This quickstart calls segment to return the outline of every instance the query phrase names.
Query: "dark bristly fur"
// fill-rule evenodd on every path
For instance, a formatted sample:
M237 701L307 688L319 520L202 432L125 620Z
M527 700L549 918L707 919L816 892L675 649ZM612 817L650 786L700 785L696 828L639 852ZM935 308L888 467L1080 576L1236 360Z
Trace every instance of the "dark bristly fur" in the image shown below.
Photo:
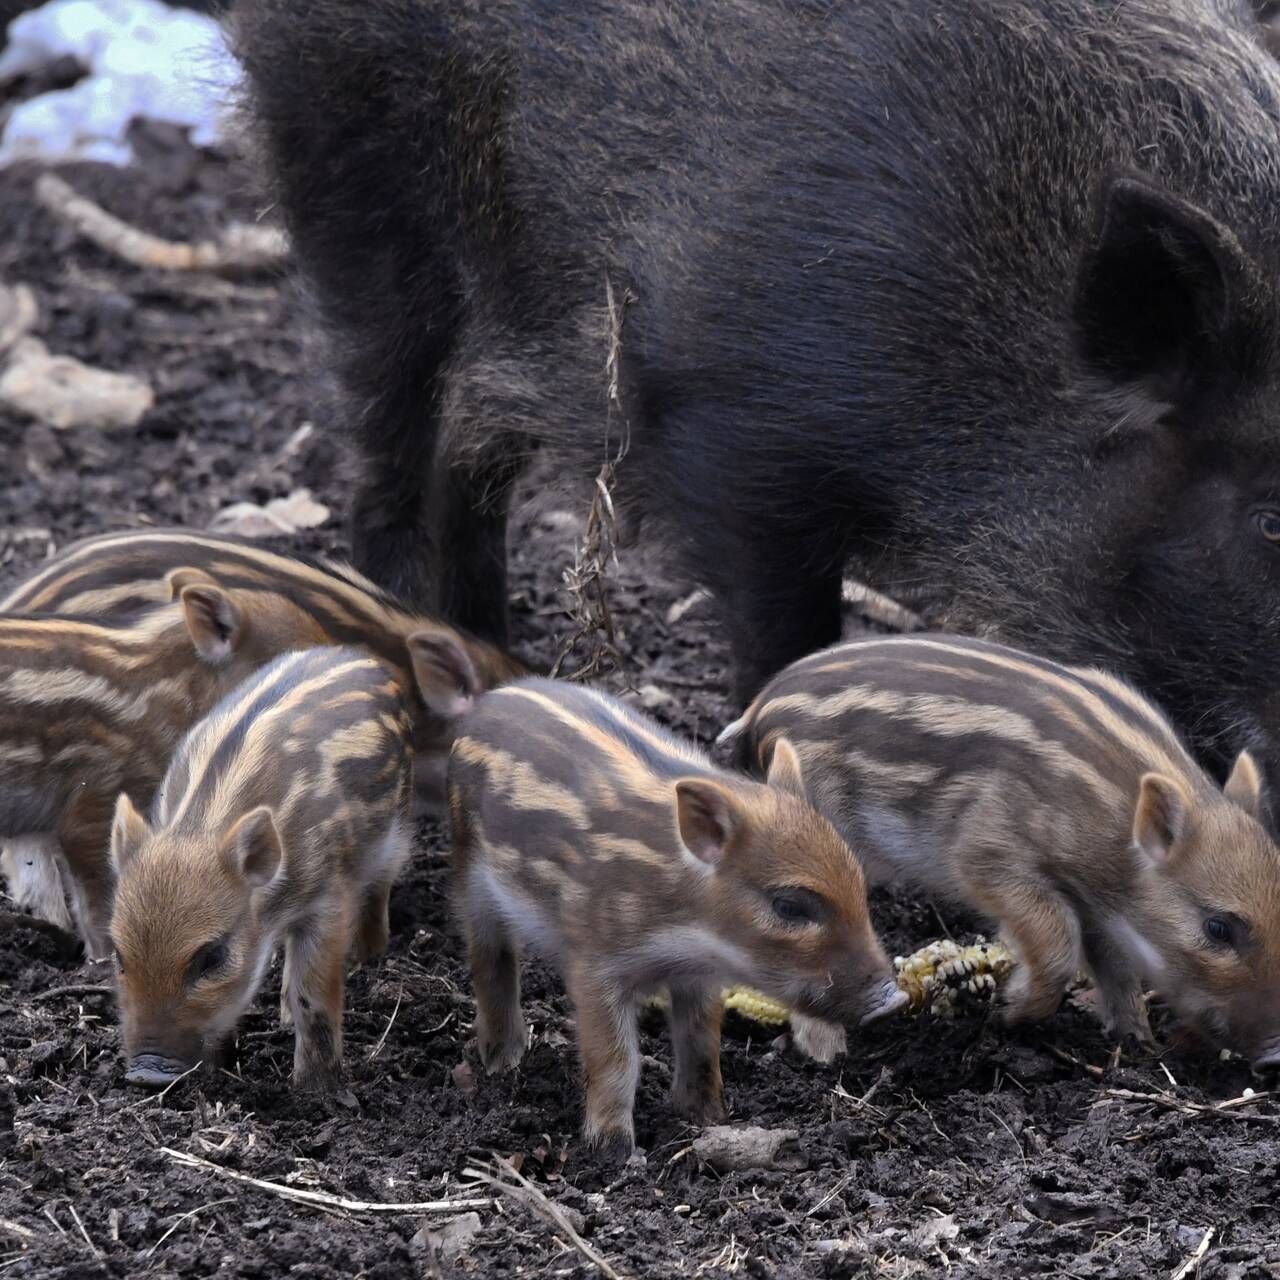
M332 361L368 468L354 516L360 567L498 641L503 637L503 541L507 485L523 453L548 442L597 467L606 450L606 281L635 295L623 328L620 390L633 438L618 490L660 518L724 605L744 696L787 661L837 638L841 563L852 554L876 586L926 582L946 597L948 627L1001 636L1068 661L1103 661L1161 699L1197 749L1223 763L1239 745L1267 743L1280 711L1280 528L1280 449L1275 422L1280 264L1280 75L1243 0L868 0L852 5L803 0L312 0L240 0L236 13L251 113L305 274L333 340Z
M1064 666L1002 646L952 636L924 634L847 643L798 661L770 681L725 738L735 738L740 762L763 772L776 742L784 741L800 756L807 795L859 852L871 881L901 879L932 896L960 901L998 921L1020 962L1005 997L1012 1018L1040 1018L1053 1012L1082 963L1099 987L1103 1017L1118 1036L1150 1037L1141 988L1145 979L1187 1021L1266 1065L1280 1064L1280 851L1268 830L1270 816L1258 769L1246 751L1237 758L1224 792L1195 764L1163 713L1122 682L1095 669Z

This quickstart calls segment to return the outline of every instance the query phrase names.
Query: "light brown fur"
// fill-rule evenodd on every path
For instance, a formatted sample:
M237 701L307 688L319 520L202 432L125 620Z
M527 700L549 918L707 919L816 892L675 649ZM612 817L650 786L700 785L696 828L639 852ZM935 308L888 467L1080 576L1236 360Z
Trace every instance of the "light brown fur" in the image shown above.
M963 902L999 922L1019 964L1003 998L1011 1021L1051 1016L1080 965L1089 969L1099 990L1104 1020L1116 1036L1150 1040L1142 983L1153 984L1189 1024L1265 1063L1280 1061L1280 851L1271 835L1259 768L1242 752L1224 790L1217 787L1191 758L1162 714L1126 685L1095 670L1063 667L1013 650L953 636L919 636L850 642L796 663L771 681L732 730L741 758L761 770L783 738L800 754L809 798L858 849L873 879L901 878L932 894Z
M326 1088L340 1076L346 957L371 960L386 947L388 894L407 852L412 789L411 727L398 682L383 664L361 651L329 647L284 656L229 695L181 744L157 796L151 824L121 795L116 810L110 849L119 874L111 932L118 963L122 1027L131 1081L166 1082L224 1042L254 995L277 944L286 948L281 1011L295 1030L295 1083Z
M843 840L800 796L799 761L782 746L767 787L717 769L701 754L614 699L581 687L527 680L486 695L465 721L451 757L449 779L456 903L466 937L477 1001L477 1040L482 1061L491 1072L514 1068L524 1052L526 1033L519 1005L520 948L527 945L557 961L575 1008L587 1092L585 1134L590 1142L629 1151L634 1142L632 1111L639 1066L635 1021L636 1000L646 991L666 986L672 995L673 1102L679 1112L697 1124L724 1117L718 1046L721 983L748 982L807 1013L854 1024L891 1012L902 1002L868 916L862 873Z
M65 865L80 928L90 955L104 955L111 894L107 844L115 796L124 788L147 804L183 732L241 679L283 649L315 643L314 621L282 598L258 603L251 612L240 593L182 578L165 587L175 601L130 622L104 624L76 617L0 616L0 839L7 843L3 862L15 898L57 921L65 919L61 878L49 859Z

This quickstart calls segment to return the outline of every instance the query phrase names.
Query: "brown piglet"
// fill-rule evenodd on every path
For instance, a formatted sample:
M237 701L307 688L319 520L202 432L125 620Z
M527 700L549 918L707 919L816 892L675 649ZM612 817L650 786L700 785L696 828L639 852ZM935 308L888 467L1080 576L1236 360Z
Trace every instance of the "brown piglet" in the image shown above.
M105 955L111 896L108 842L116 796L125 789L147 804L184 732L240 680L283 650L315 642L313 619L281 598L255 603L251 613L243 594L176 572L165 585L174 602L129 620L108 624L85 618L41 615L0 616L0 840L5 841L4 866L15 900L60 923L67 923L63 878L89 955Z
M615 699L585 687L533 679L486 694L464 721L450 759L449 784L456 906L466 938L476 998L479 1055L490 1072L512 1069L526 1049L518 976L521 948L526 945L557 962L575 1007L587 1092L585 1134L590 1143L626 1152L634 1146L633 1106L640 1065L636 1023L637 1003L648 991L670 990L675 1110L698 1124L724 1117L719 1059L721 996L724 984L749 984L810 1015L857 1026L892 1013L905 1003L871 925L861 870L836 830L804 800L799 763L785 743L776 751L767 786L714 767L705 756Z
M401 684L413 721L416 799L422 811L443 808L445 764L457 722L481 691L528 673L521 663L493 646L407 607L345 564L282 553L232 536L182 529L137 529L104 534L68 545L0 600L0 614L73 616L113 628L146 627L148 616L171 607L177 586L204 583L236 598L239 632L269 638L276 618L294 619L285 643L274 648L255 645L258 666L296 643L291 633L296 630L303 645L355 645L366 649L389 665ZM69 928L66 897L76 898L75 885L60 870L56 842L35 831L11 840L0 830L1 860L14 898L43 917ZM213 704L209 699L195 703L175 727L179 735ZM150 793L139 779L118 784L142 804ZM202 660L200 653L187 648L195 679ZM134 689L125 673L114 680L127 693ZM238 667L237 680L252 668ZM109 806L100 823L105 832ZM170 750L177 738L164 739ZM105 867L105 838L100 853Z
M341 1075L346 958L372 959L386 950L389 890L407 855L412 801L411 725L398 682L384 664L359 650L330 647L286 654L232 692L183 740L159 789L150 823L121 795L111 831L111 856L118 875L111 931L129 1082L165 1085L223 1046L256 993L278 944L285 946L281 1017L295 1027L294 1081L301 1086L328 1087Z
M1127 684L1095 669L1064 666L998 645L944 634L853 641L800 660L771 681L723 738L734 741L740 762L762 771L783 742L800 756L807 795L857 849L871 881L902 880L938 897L963 903L997 922L1019 962L1004 997L1010 1021L1041 1019L1054 1013L1079 966L1087 968L1098 987L1104 1020L1117 1038L1151 1040L1142 985L1153 985L1187 1024L1267 1066L1280 1065L1280 861L1258 767L1246 751L1238 757L1224 790L1195 763L1165 716Z

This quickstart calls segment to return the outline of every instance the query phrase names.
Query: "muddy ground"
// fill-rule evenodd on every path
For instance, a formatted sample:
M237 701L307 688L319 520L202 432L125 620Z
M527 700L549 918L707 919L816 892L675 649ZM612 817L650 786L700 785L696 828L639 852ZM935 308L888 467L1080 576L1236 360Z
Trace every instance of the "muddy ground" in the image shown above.
M508 1157L618 1276L1171 1277L1209 1236L1198 1274L1215 1278L1280 1276L1280 1110L1264 1098L1220 1112L1212 1104L1268 1087L1243 1065L1183 1048L1157 1059L1113 1054L1079 992L1049 1026L1015 1036L976 1009L950 1023L915 1018L867 1036L833 1069L805 1062L776 1030L730 1018L723 1067L733 1121L797 1130L800 1170L720 1175L700 1164L663 1098L670 1058L660 1023L648 1027L637 1123L648 1164L618 1171L595 1164L576 1139L579 1101L568 1006L554 977L534 965L526 975L534 1045L516 1078L492 1082L471 1070L472 1001L445 914L445 848L439 827L423 823L412 870L395 895L389 959L352 975L346 1025L350 1091L329 1104L290 1093L291 1035L277 1028L272 990L243 1022L232 1070L184 1081L159 1098L124 1086L107 972L82 963L64 938L9 922L0 931L0 1276L586 1276L594 1273L563 1230L514 1197L473 1183L466 1170ZM0 172L0 278L30 284L40 301L39 335L54 350L150 379L157 403L136 431L62 433L0 412L0 591L76 535L152 523L204 525L228 502L281 496L304 484L339 513L347 490L340 451L323 431L297 434L316 414L301 311L284 279L233 283L136 271L76 239L34 205L31 172ZM726 721L725 658L700 605L671 622L668 611L690 593L651 553L626 552L612 589L631 681L665 721L705 742ZM174 237L212 232L255 208L243 171L226 158L198 158L170 134L151 130L140 171L71 167L63 175L123 218ZM546 664L567 632L560 581L583 523L584 496L544 492L522 503L514 529L513 609L521 654ZM415 1202L467 1195L487 1202L442 1238L445 1216L310 1208L218 1173L218 1169L356 1201ZM920 903L879 896L873 907L889 946L898 953L973 924ZM338 516L294 545L341 552L345 536ZM168 1151L195 1154L210 1165L182 1167Z

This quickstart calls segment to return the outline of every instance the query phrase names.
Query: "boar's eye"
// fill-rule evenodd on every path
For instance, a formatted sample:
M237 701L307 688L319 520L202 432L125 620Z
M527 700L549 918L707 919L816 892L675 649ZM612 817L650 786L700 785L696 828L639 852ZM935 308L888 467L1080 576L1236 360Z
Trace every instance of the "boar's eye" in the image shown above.
M193 957L188 970L188 981L193 983L214 973L224 965L227 959L227 946L221 941L213 941L202 946Z
M789 887L773 891L770 896L770 906L774 914L788 925L801 925L821 922L827 914L826 904L819 895L801 887Z
M1267 509L1255 513L1254 519L1257 527L1263 538L1272 543L1280 543L1280 510Z
M1206 938L1219 947L1237 947L1242 940L1244 925L1238 918L1230 915L1214 915L1206 918L1203 923L1203 928Z

